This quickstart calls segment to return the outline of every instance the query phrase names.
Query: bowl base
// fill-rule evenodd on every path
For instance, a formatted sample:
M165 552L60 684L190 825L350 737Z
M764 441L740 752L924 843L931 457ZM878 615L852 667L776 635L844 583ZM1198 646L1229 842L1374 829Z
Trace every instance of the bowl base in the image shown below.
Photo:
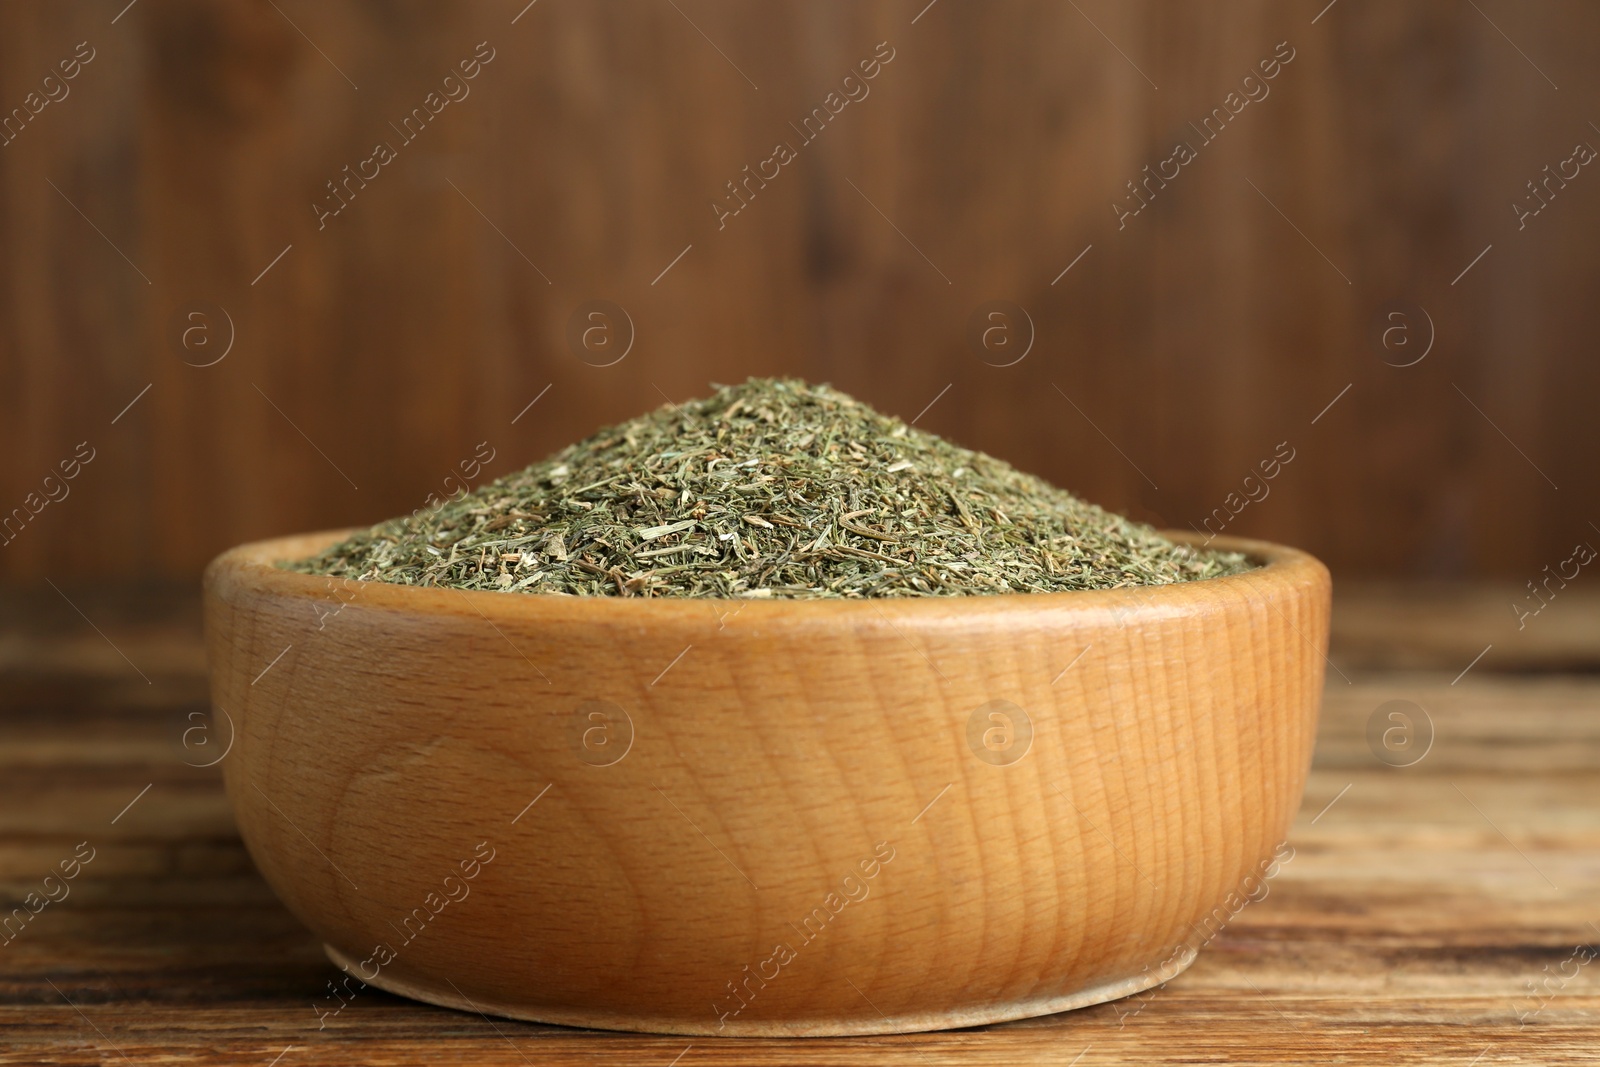
M445 989L396 978L382 972L365 983L402 997L452 1009L524 1021L591 1029L697 1036L750 1037L816 1037L908 1033L981 1026L1058 1013L1117 1000L1165 983L1186 969L1197 957L1197 949L1186 946L1183 954L1159 967L1145 966L1132 976L1109 980L1068 994L1041 997L946 1011L911 1012L874 1018L731 1020L721 1025L684 1016L663 1016L532 1007L471 999L450 984ZM342 970L349 974L357 963L332 946L324 944L325 955Z

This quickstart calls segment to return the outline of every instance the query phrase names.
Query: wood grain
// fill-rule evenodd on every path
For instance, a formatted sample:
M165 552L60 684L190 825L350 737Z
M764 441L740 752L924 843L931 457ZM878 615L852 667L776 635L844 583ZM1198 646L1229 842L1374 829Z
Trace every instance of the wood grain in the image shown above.
M52 905L0 952L0 1062L78 1064L147 1063L374 1064L470 1063L693 1064L1082 1064L1351 1062L1364 1064L1589 1063L1593 1057L1600 990L1590 966L1520 1027L1517 1013L1531 1010L1525 986L1557 971L1577 945L1596 945L1594 856L1600 847L1600 682L1584 676L1510 676L1475 670L1452 687L1449 673L1356 672L1350 685L1330 672L1313 774L1289 839L1296 850L1264 900L1243 910L1186 971L1123 1019L1129 1001L968 1031L874 1038L711 1040L579 1031L444 1011L370 990L320 1031L313 1007L338 973L252 868L229 813L219 770L183 766L210 758L182 738L208 704L198 619L193 603L129 612L82 595L77 603L152 681L149 685L68 607L0 620L0 901L15 904L85 838L99 849L65 901ZM1373 709L1397 697L1416 701L1434 714L1438 741L1424 761L1402 771L1377 763L1363 736ZM113 825L110 821L148 784L149 791Z
M340 533L250 544L224 554L207 569L206 608L214 703L238 729L224 774L243 838L268 883L360 981L436 1003L545 1022L693 1035L835 1035L954 1028L1045 1014L1125 996L1166 980L1192 962L1212 920L1266 889L1308 769L1327 636L1328 572L1306 554L1254 542L1227 542L1266 563L1232 578L1093 593L861 601L623 599L489 594L336 581L280 570L272 563L316 553Z
M1592 672L1600 668L1600 585L1559 588L1552 582L1553 595L1541 589L1544 604L1523 586L1506 583L1414 583L1352 582L1336 586L1330 657L1336 663L1368 668L1435 669L1454 673L1479 666L1498 671L1516 670Z
M81 440L100 448L96 463L0 553L0 576L193 576L231 543L409 513L484 439L499 450L494 476L641 410L759 372L824 379L933 431L1032 469L1103 504L1174 528L1200 524L1282 440L1299 458L1229 530L1306 547L1343 574L1496 574L1523 582L1594 534L1597 364L1591 357L1600 197L1578 179L1520 232L1510 202L1590 129L1600 9L1568 0L1525 12L1497 3L1225 2L1179 12L1150 0L976 4L960 0L743 4L725 0L603 6L485 0L455 4L316 5L302 0L142 0L113 23L122 5L0 4L0 108L13 108L79 40L98 49L96 60L0 154L0 508L8 515ZM310 205L481 40L499 50L472 89L321 231ZM709 204L883 40L898 50L871 90L721 231ZM1110 204L1284 40L1297 51L1271 90L1122 231ZM567 319L592 298L626 307L639 339L616 367L589 367L567 347ZM1028 309L1038 342L1015 367L988 366L966 339L972 312L991 299ZM1384 366L1373 328L1391 300L1423 305L1438 329L1433 353L1413 368ZM237 346L217 367L186 366L171 325L201 300L228 310Z

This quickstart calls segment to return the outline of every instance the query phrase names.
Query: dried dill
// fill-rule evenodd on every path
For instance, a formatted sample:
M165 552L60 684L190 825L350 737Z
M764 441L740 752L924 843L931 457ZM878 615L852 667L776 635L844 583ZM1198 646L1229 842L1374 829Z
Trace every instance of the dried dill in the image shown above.
M984 454L964 449L881 413L831 388L794 380L752 379L700 400L668 406L597 433L534 465L410 516L387 521L290 568L307 573L410 585L578 595L828 598L961 595L1100 589L1163 584L1236 573L1250 567L1241 555L1194 551Z

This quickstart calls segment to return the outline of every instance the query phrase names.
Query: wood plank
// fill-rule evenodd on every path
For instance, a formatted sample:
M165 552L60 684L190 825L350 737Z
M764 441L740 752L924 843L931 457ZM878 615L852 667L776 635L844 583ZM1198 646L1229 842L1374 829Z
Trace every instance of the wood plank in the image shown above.
M1542 670L1593 671L1600 667L1600 582L1591 587L1576 579L1565 589L1553 582L1535 596L1524 583L1356 582L1336 583L1330 654L1336 663L1368 668L1425 669L1458 672L1467 668L1495 671Z
M98 458L0 554L0 577L194 575L213 554L247 539L377 520L415 509L481 440L499 451L487 474L502 475L605 424L750 374L791 373L824 380L909 419L946 390L918 424L1019 464L1106 505L1179 528L1204 523L1280 441L1298 458L1227 530L1305 547L1343 573L1534 576L1592 532L1600 364L1590 358L1600 201L1579 178L1521 231L1510 207L1528 182L1594 132L1579 102L1596 97L1600 9L1569 0L1520 14L1503 3L1223 3L1181 12L1151 1L849 4L843 0L751 6L724 0L609 8L478 0L446 8L163 0L119 12L86 5L0 4L0 108L13 108L81 40L98 56L0 155L0 516L23 504L81 440ZM722 228L710 205L883 40L898 51L861 99ZM321 229L312 205L482 40L499 50L471 88ZM1282 41L1296 59L1125 228L1111 207ZM639 341L616 367L589 367L568 348L568 316L590 299L612 300L629 310ZM1028 309L1038 341L1017 366L988 366L966 337L972 314L991 299ZM1433 352L1414 368L1385 366L1373 327L1395 299L1426 307L1438 332ZM201 301L229 311L238 343L216 367L186 366L172 326Z
M1600 971L1583 967L1534 1013L1527 985L1559 973L1578 947L1600 948L1595 902L1600 882L1600 681L1583 676L1521 676L1474 670L1453 686L1450 673L1352 671L1349 684L1330 674L1316 763L1290 842L1296 850L1261 901L1238 912L1183 975L1144 998L971 1031L878 1038L720 1041L592 1032L517 1023L434 1009L368 989L322 1030L313 1008L337 973L256 875L234 832L217 770L184 767L183 732L207 705L192 621L176 615L143 639L136 621L91 604L107 635L142 665L150 685L117 656L108 661L80 638L106 643L81 624L59 623L56 655L6 658L0 693L0 903L15 904L84 839L97 850L62 901L48 905L0 954L0 1062L82 1064L131 1061L159 1063L339 1063L510 1062L624 1064L860 1063L1117 1064L1217 1062L1590 1063L1600 1035ZM1426 708L1435 736L1425 757L1406 769L1382 764L1367 741L1368 719L1394 699Z

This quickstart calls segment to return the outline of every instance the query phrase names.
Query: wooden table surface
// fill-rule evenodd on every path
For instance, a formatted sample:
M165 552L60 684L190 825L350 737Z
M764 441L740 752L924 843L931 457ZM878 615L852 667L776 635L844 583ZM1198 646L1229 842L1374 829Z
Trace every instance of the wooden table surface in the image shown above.
M192 602L154 595L111 602L0 601L0 903L6 916L31 893L57 895L0 947L0 1063L377 1064L453 1062L527 1064L884 1064L1419 1063L1600 1063L1600 933L1600 675L1506 672L1518 663L1509 640L1463 675L1471 644L1435 655L1443 670L1371 670L1349 635L1335 648L1314 770L1290 842L1295 850L1263 900L1239 912L1184 975L1145 997L1034 1020L963 1031L875 1038L740 1041L606 1033L524 1024L421 1006L369 989L321 1030L314 1009L336 972L255 872L234 830L217 768L192 768L221 754L208 724L203 661ZM1424 708L1433 741L1420 761L1402 769L1380 762L1367 738L1369 718L1396 699ZM1346 607L1346 619L1385 615L1379 602ZM75 879L45 883L65 860ZM1443 612L1440 626L1460 628L1459 612Z

